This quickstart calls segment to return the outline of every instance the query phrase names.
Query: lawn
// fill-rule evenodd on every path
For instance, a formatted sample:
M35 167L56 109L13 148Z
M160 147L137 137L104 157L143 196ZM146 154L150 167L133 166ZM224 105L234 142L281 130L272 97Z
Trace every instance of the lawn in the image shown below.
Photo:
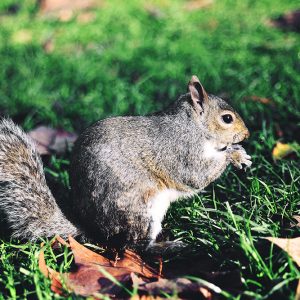
M166 231L190 244L194 251L192 260L203 259L209 263L203 269L203 273L228 274L229 280L219 283L224 299L293 299L300 273L296 265L287 254L271 244L263 237L296 237L300 235L300 227L292 226L293 216L300 214L300 184L299 155L275 161L271 155L277 140L287 143L299 143L300 107L300 33L269 26L269 20L299 7L299 1L264 0L260 1L240 0L216 0L206 7L197 10L189 1L171 0L102 1L98 8L69 16L51 16L41 11L35 0L2 0L0 4L0 115L9 116L27 131L41 124L80 133L86 126L99 119L113 115L144 114L162 109L186 91L186 85L191 75L196 73L208 92L224 97L234 106L244 119L251 133L245 147L253 160L253 166L245 172L229 168L221 178L212 184L197 197L173 204L163 225ZM0 243L0 299L50 299L55 296L50 289L49 280L43 277L38 268L39 244L25 244L15 240L2 239ZM67 181L68 155L47 159L47 178L53 186L63 186ZM66 254L61 264L55 268L62 270L69 267L71 256ZM81 299L71 294L68 299ZM55 265L55 258L48 263Z

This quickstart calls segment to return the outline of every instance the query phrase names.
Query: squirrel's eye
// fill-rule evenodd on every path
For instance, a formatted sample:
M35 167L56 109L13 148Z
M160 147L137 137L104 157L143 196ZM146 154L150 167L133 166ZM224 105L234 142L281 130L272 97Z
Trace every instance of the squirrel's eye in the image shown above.
M227 124L229 124L233 122L233 118L231 114L226 114L222 116L223 121Z

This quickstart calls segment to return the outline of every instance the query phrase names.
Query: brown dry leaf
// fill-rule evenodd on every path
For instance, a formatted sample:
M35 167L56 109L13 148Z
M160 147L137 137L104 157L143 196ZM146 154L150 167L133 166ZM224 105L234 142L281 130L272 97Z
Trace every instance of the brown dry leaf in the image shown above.
M58 14L58 19L62 22L66 22L70 21L73 17L74 15L74 11L71 9L64 9L60 10L57 14Z
M289 238L283 238L267 237L266 239L275 244L282 249L287 252L296 263L299 267L300 265L300 237L288 239Z
M202 9L213 4L213 0L190 0L192 1L187 1L185 5L185 9L189 11L192 11Z
M68 290L82 296L91 296L101 290L102 293L113 296L121 291L120 287L113 283L107 277L100 268L107 269L106 264L110 265L108 259L100 259L101 256L87 249L72 239L69 244L59 237L57 237L53 244L57 246L61 241L63 245L66 245L74 249L77 256L76 270L69 273L60 274L47 266L44 257L44 252L40 251L39 262L39 267L42 273L51 280L51 290L56 293L62 295L64 294L62 281ZM106 270L106 272L112 275L115 279L124 284L130 282L130 271L123 269L109 267L110 270ZM95 259L95 263L88 263L93 258ZM78 258L82 255L82 259ZM78 263L79 260L83 263ZM102 266L102 261L105 264Z
M272 154L274 160L278 160L282 159L286 157L290 154L294 152L296 152L295 151L294 147L289 144L285 144L278 141L273 149Z
M157 272L152 268L143 262L140 256L130 250L126 249L125 252L121 258L115 262L112 261L99 254L96 253L88 249L79 243L71 237L69 237L69 241L71 249L74 255L74 259L76 264L98 264L102 266L117 269L126 269L129 273L133 272L143 276L147 278L157 278Z
M201 294L202 294L205 299L209 300L213 299L213 295L212 292L205 287L200 287L199 290Z
M69 246L73 253L76 269L69 273L60 274L48 267L45 262L43 250L41 251L39 259L39 266L42 273L51 279L51 288L55 293L63 294L62 285L62 281L68 290L82 296L92 296L99 292L111 296L117 295L122 292L122 288L114 282L117 281L123 285L127 285L132 283L131 274L134 272L146 279L150 279L157 278L156 272L149 266L144 263L139 256L131 251L126 251L123 257L115 264L107 258L88 249L69 236L69 243L67 243L58 236L52 245L55 246L60 243Z
M46 39L42 45L43 48L46 53L51 53L53 52L55 47L54 46L54 42L52 38L48 38L47 41Z
M56 245L56 244L58 245L60 244L67 247L70 247L70 244L65 241L64 239L59 236L55 236L55 238L53 242L52 241L52 245L53 249Z
M82 265L80 264L76 265L77 269L73 272L61 274L48 267L45 262L44 254L42 250L39 257L39 267L41 271L45 276L50 278L51 282L51 290L56 293L60 295L64 295L63 282L66 287L69 291L73 292L78 295L85 296L91 296L101 290L102 293L113 296L119 293L123 289L115 284L105 276L105 274L99 270L99 265L95 264ZM116 272L108 272L117 280L123 284L130 282L130 273L126 270L113 270Z
M291 224L292 228L293 226L300 227L300 216L295 215L294 214L293 219L296 219L294 220L298 223L296 224Z
M118 260L114 262L101 255L96 253L93 251L88 249L79 243L71 237L69 238L70 247L72 251L74 256L74 260L77 265L96 265L101 267L112 275L117 278L121 276L123 279L124 275L128 275L133 272L147 278L156 278L157 274L155 270L143 262L139 255L130 250L126 250L123 256ZM99 270L98 266L97 268L98 272Z
M83 264L81 265L88 264L99 264L103 266L113 266L110 262L110 260L95 252L91 250L90 250L79 243L73 238L70 235L68 239L69 240L69 244L74 256L74 260L76 264Z
M284 135L283 131L278 123L275 123L276 133L279 138L282 138Z
M85 10L94 8L100 5L102 5L103 0L41 0L40 3L40 9L42 13L46 14L59 11L62 10L68 9L77 10Z
M244 99L245 101L249 100L260 103L267 105L271 105L274 106L274 102L270 99L265 97L253 96L248 96L250 97L245 97Z
M97 15L93 12L84 12L80 13L77 17L77 20L79 23L86 24L91 22L95 20L96 16Z
M119 261L118 260L116 265L117 267L126 268L137 274L141 275L147 278L157 278L158 276L157 272L143 261L139 255L132 251L128 249L126 249L123 257Z
M103 0L40 0L40 13L45 16L58 18L61 21L66 22L70 20L73 16L79 12L94 9L103 5Z
M55 132L55 138L52 144L49 145L49 149L54 152L58 154L63 154L69 149L70 149L76 140L78 136L77 134L65 131L65 130L60 129L56 129Z
M39 268L41 272L44 276L49 278L51 281L51 290L56 293L62 295L63 293L63 289L60 277L61 277L60 273L59 273L52 269L47 266L45 261L44 252L42 249L39 255Z
M51 279L51 290L61 295L64 295L63 286L69 291L85 297L91 296L97 298L100 293L112 297L122 297L124 290L122 286L135 286L141 294L149 294L152 296L137 296L132 299L142 299L146 300L155 299L161 295L168 294L172 294L176 291L180 297L190 298L191 297L197 297L197 299L212 299L213 296L212 291L217 294L221 291L218 287L210 283L194 282L186 278L176 278L170 279L158 278L157 274L151 267L144 263L140 256L132 251L128 250L114 263L104 256L86 248L71 237L69 237L69 244L59 237L57 237L51 246L56 247L60 244L70 247L73 253L76 268L72 272L60 274L46 266L43 249L40 253L39 260L39 266L42 273Z
M118 295L122 291L122 287L116 284L111 280L110 280L108 275L112 276L114 279L123 285L126 285L131 282L130 272L128 270L111 267L103 267L97 264L80 265L79 263L76 271L69 273L64 276L66 287L71 291L78 295L85 296L91 296L98 292L108 295L113 296Z
M300 237L296 238L289 239L287 238L283 238L267 237L266 239L275 244L282 249L288 253L289 255L295 262L299 267L300 265ZM296 291L295 300L300 300L300 281L299 279Z
M37 143L37 148L38 152L42 155L48 155L54 152L58 154L62 154L66 152L74 143L77 138L77 134L68 132L60 129L55 129L44 126L40 126L28 132L29 136Z
M182 278L166 279L160 278L159 280L151 282L146 282L132 273L132 279L133 285L137 287L139 291L148 293L152 295L173 294L175 292L181 297L187 298L188 297L197 297L197 299L212 299L212 292L204 285L200 283L194 282L186 278Z
M295 31L300 32L300 10L295 10L282 15L275 19L267 21L269 25L282 29L286 29Z
M29 136L34 140L35 140L39 154L44 155L50 154L49 147L49 145L54 142L53 141L55 138L55 130L51 128L44 126L40 126L28 132Z
M49 275L49 271L45 261L44 252L42 249L39 255L39 268L42 274L46 277L50 276ZM41 246L42 248L44 244L42 244Z
M135 295L131 297L130 300L161 300L166 298L163 298L155 296L149 295Z

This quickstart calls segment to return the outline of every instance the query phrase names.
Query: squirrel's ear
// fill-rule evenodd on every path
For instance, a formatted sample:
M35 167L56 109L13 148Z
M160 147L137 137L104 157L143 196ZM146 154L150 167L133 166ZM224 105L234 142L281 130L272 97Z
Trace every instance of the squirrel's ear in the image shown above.
M193 75L188 85L188 92L190 92L191 98L193 102L193 104L196 110L200 113L204 112L203 111L203 103L208 100L208 96L201 83L196 75Z

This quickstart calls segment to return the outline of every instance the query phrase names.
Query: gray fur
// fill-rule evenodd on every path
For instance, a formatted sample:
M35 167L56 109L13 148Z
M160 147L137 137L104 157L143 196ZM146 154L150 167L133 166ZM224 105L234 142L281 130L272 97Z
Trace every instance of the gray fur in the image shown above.
M150 233L152 221L150 210L152 198L162 191L170 189L181 195L191 195L197 193L221 175L229 163L241 168L242 163L250 164L250 158L241 146L231 144L241 142L249 133L242 119L225 101L212 95L208 96L195 75L189 85L190 93L183 95L172 105L164 111L147 116L125 117L114 117L99 121L88 128L81 134L74 147L70 173L71 177L72 196L69 205L74 213L76 222L87 236L116 247L137 245L144 248L154 243ZM80 234L78 230L63 216L46 184L40 159L31 140L11 121L3 120L0 124L0 207L5 213L15 236L24 238L35 239L40 236L48 237L58 233L63 236ZM233 112L236 122L229 128L220 125L220 115L226 111ZM213 150L211 155L207 149L207 145Z
M219 129L212 131L209 127L214 126L214 117L225 108L234 111L228 104L219 98L210 95L210 102L204 105L204 114L198 115L190 100L190 94L182 95L179 100L165 111L148 116L108 118L97 122L86 130L79 138L75 145L71 168L71 182L73 191L72 206L77 213L78 220L89 234L100 240L105 240L110 244L147 244L152 242L149 235L151 222L148 201L145 197L149 191L157 191L163 188L175 188L188 194L197 193L221 175L227 166L232 160L232 153L228 151L223 160L203 157L203 144L207 141L217 141L217 144L238 142L248 136L248 131L240 117L236 114L241 130L225 134L223 142L223 132Z
M47 187L41 160L34 143L23 131L10 120L3 119L0 123L0 209L12 232L13 237L31 240L35 240L40 237L51 237L58 233L64 237L70 235L78 235L79 231L66 219L57 205L48 187Z

